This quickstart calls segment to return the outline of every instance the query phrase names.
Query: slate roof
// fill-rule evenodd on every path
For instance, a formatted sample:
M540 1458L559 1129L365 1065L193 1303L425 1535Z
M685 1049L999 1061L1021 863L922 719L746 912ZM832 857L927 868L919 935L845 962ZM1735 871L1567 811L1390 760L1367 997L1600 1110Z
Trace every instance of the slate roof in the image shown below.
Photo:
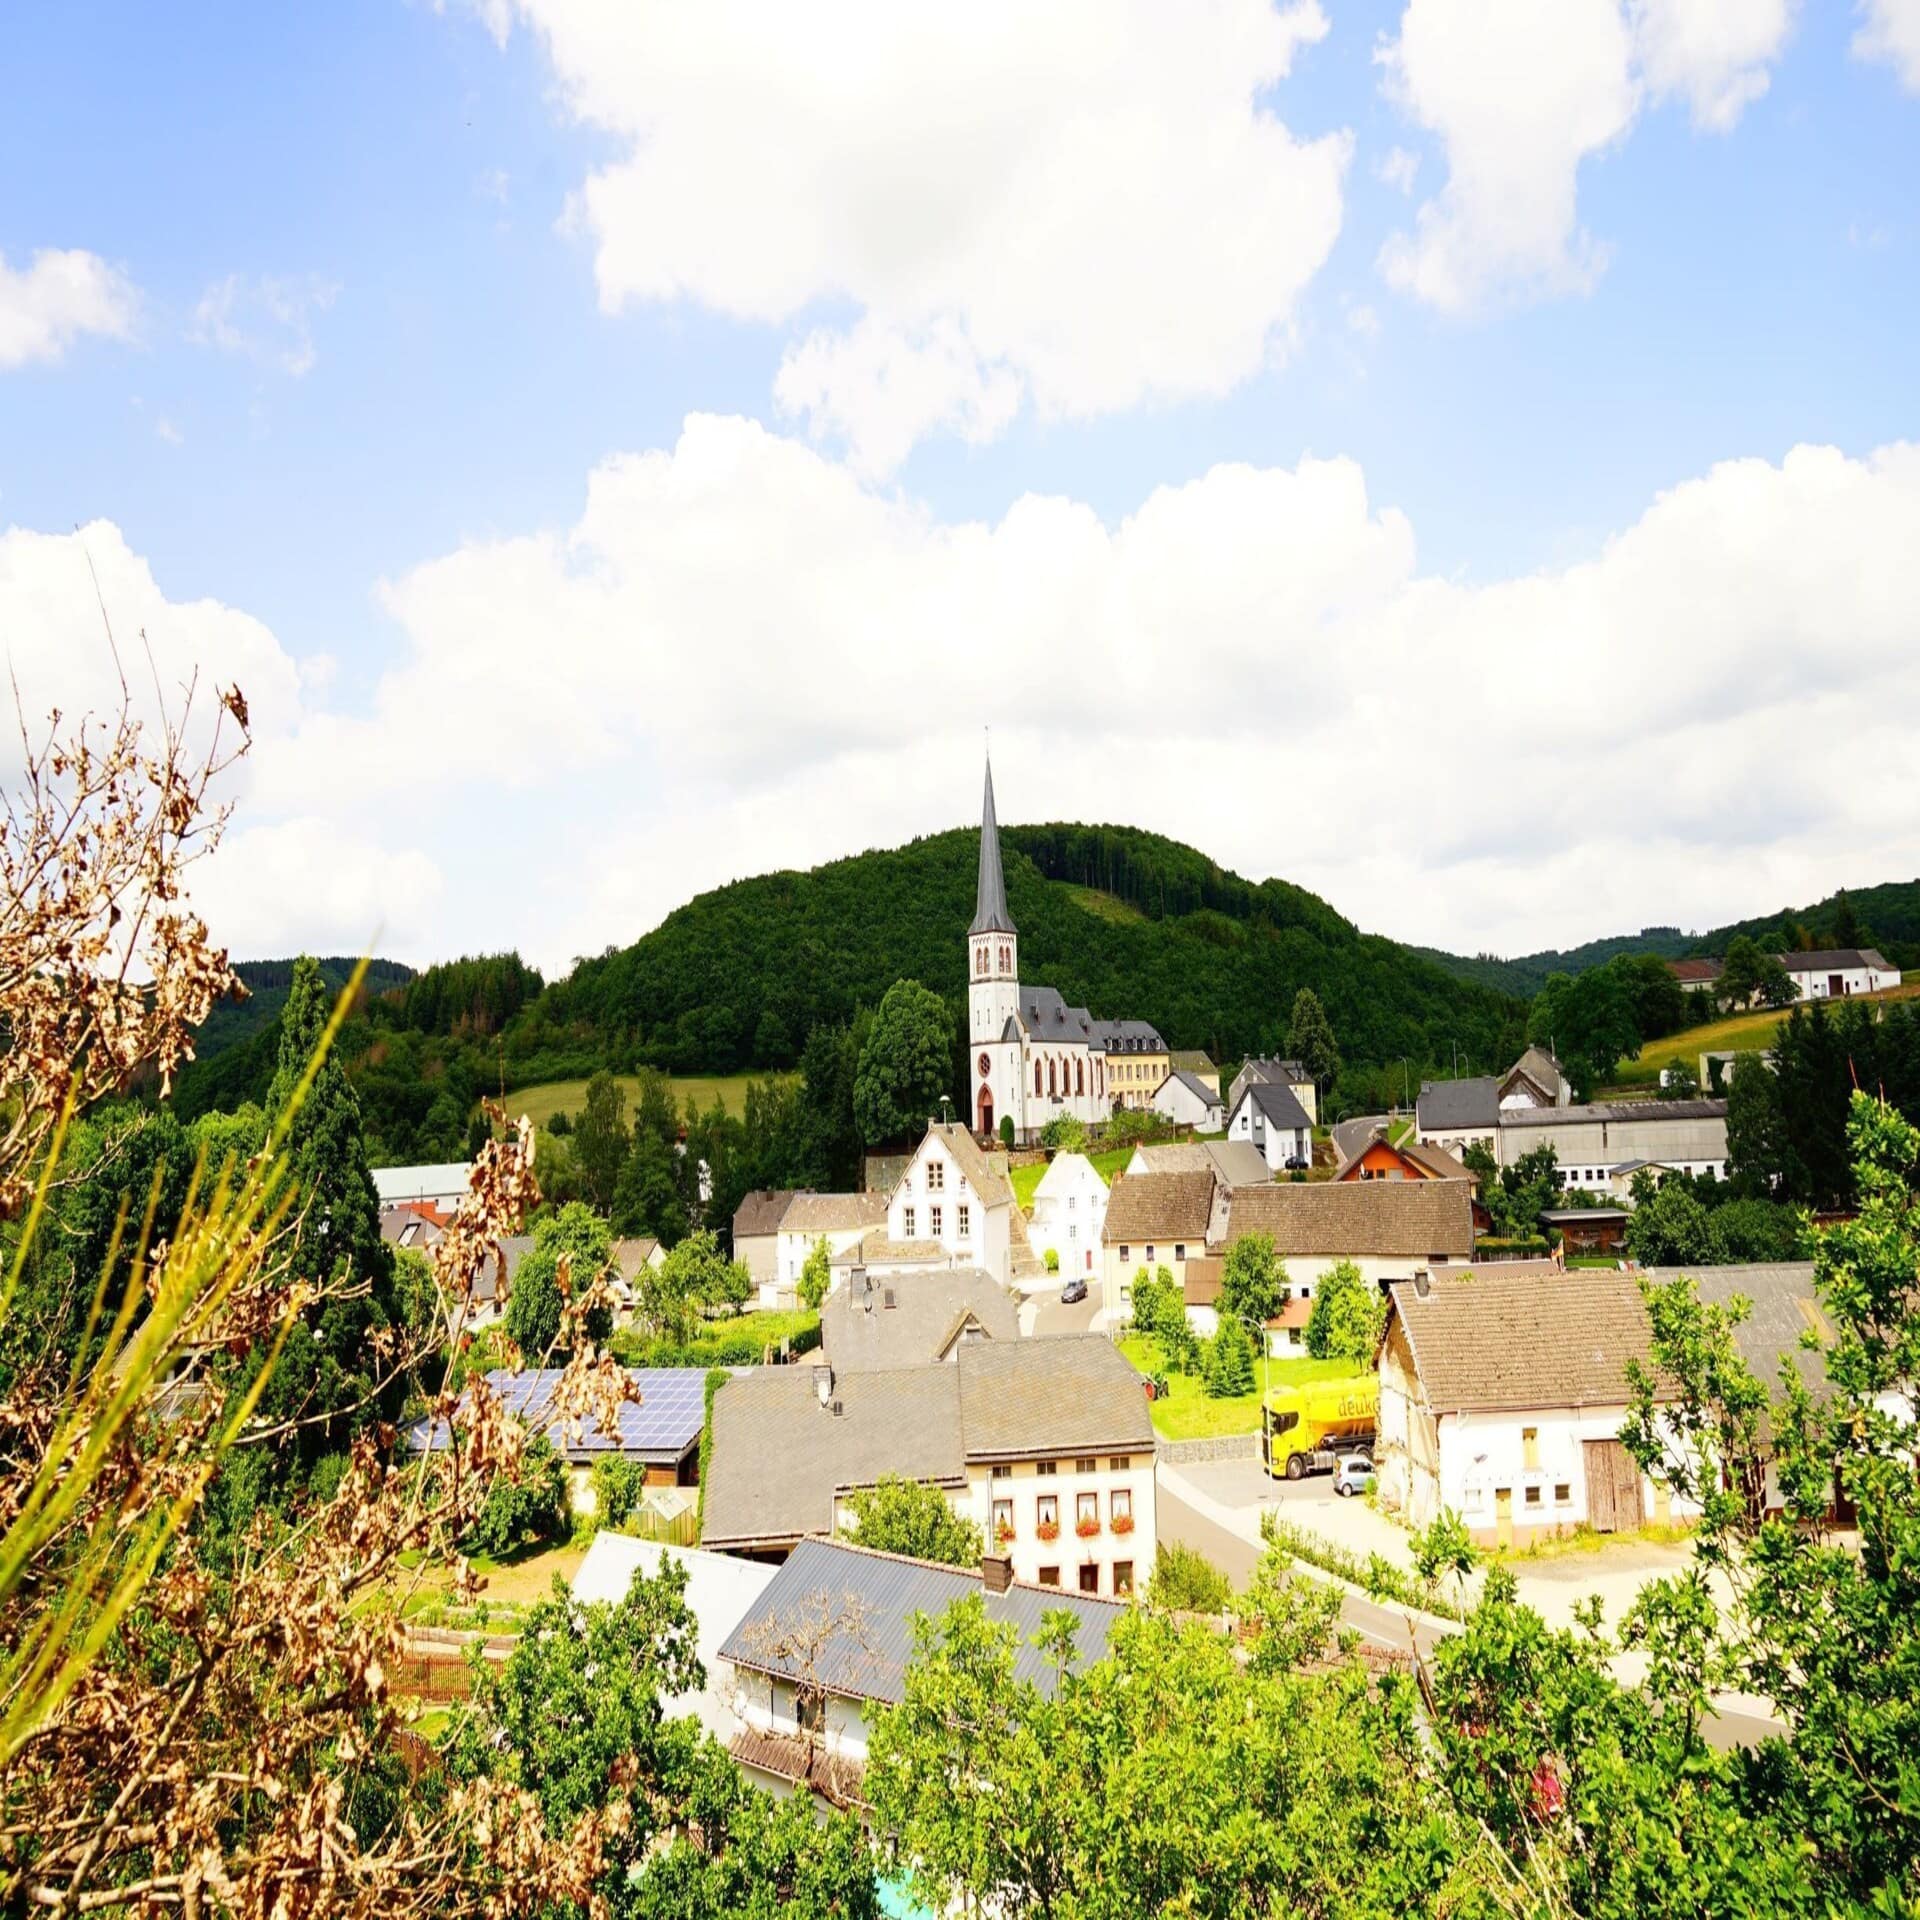
M1241 1104L1250 1103L1260 1111L1267 1124L1282 1130L1311 1129L1311 1119L1287 1083L1276 1081L1256 1081L1244 1088Z
M1253 1057L1244 1062L1239 1076L1249 1076L1257 1082L1301 1083L1312 1078L1302 1062L1276 1057Z
M965 1345L958 1354L962 1435L967 1461L1061 1453L1154 1452L1154 1433L1141 1377L1105 1335L1089 1334Z
M944 1124L934 1123L927 1130L928 1136L939 1140L965 1177L975 1197L988 1207L1011 1204L1013 1192L1009 1179L978 1145L968 1127L959 1123ZM885 1203L883 1199L881 1219L885 1219Z
M772 1235L779 1231L783 1217L795 1196L793 1190L762 1190L749 1191L737 1208L733 1218L732 1229L734 1240Z
M968 1315L977 1321L989 1339L1018 1340L1018 1313L1009 1295L988 1275L976 1269L943 1269L892 1281L877 1276L862 1286L851 1282L835 1289L823 1304L821 1326L823 1351L838 1373L887 1370L940 1362Z
M803 1364L755 1369L732 1377L716 1394L713 1405L713 1440L706 1474L701 1543L706 1546L779 1544L833 1529L835 1490L871 1485L887 1474L955 1486L964 1480L958 1367L936 1366L836 1375L832 1395L842 1410L837 1416L818 1405L813 1366Z
M1168 1051L1159 1031L1148 1022L1137 1020L1104 1020L1092 1022L1093 1034L1092 1044L1109 1053L1162 1053Z
M1423 1084L1417 1103L1418 1124L1422 1130L1491 1129L1500 1122L1498 1083L1491 1075L1431 1082Z
M1207 1106L1222 1105L1222 1097L1192 1072L1177 1068L1168 1074L1167 1079L1180 1082L1191 1094Z
M1503 1085L1517 1075L1524 1076L1551 1100L1557 1098L1560 1087L1565 1083L1558 1060L1546 1049L1530 1045L1502 1079Z
M1837 949L1787 953L1779 956L1789 973L1840 972L1860 968L1869 968L1876 971L1895 971L1876 949Z
M492 1370L485 1378L510 1411L545 1432L565 1459L582 1464L605 1454L617 1454L658 1464L677 1464L698 1444L704 1420L704 1368L627 1369L642 1394L639 1402L623 1401L618 1410L618 1438L610 1437L594 1417L583 1420L576 1434L568 1421L552 1414L551 1397L562 1370L546 1368L522 1371ZM449 1444L446 1422L417 1421L406 1434L406 1446L416 1452L439 1450Z
M986 767L982 822L978 867L975 915L969 929L970 934L992 931L1016 932L1006 900L990 761L989 757Z
M1070 1007L1055 989L1042 985L1021 984L1015 1019L1031 1040L1058 1044L1098 1046L1098 1030L1107 1023L1095 1022L1086 1007Z
M1237 1189L1229 1214L1229 1241L1254 1231L1270 1234L1280 1256L1331 1255L1403 1257L1422 1262L1433 1254L1466 1261L1472 1255L1473 1239L1470 1183L1459 1180L1284 1183Z
M1104 1244L1186 1241L1200 1244L1205 1241L1213 1202L1214 1174L1210 1171L1121 1174L1110 1189L1102 1236Z
M1733 1330L1734 1345L1760 1384L1771 1392L1777 1389L1781 1358L1789 1357L1806 1386L1822 1399L1829 1390L1822 1355L1799 1348L1802 1335L1812 1331L1823 1346L1831 1344L1835 1331L1820 1301L1811 1261L1721 1266L1697 1269L1649 1268L1649 1277L1668 1283L1685 1271L1693 1280L1700 1300L1723 1306L1736 1294L1746 1297L1753 1307L1749 1317Z
M1636 1121L1724 1119L1728 1110L1726 1099L1706 1098L1599 1103L1553 1108L1519 1108L1500 1114L1501 1128L1547 1127Z
M884 1228L887 1214L887 1196L869 1193L819 1194L801 1192L794 1194L780 1223L780 1232L822 1235L835 1232Z
M1498 1263L1463 1273L1434 1271L1424 1300L1412 1281L1392 1285L1388 1337L1396 1320L1403 1330L1429 1406L1435 1414L1625 1405L1630 1395L1625 1370L1629 1359L1650 1363L1651 1325L1634 1277L1619 1270L1517 1271Z
M803 1539L723 1645L721 1657L737 1667L790 1679L809 1677L840 1697L896 1703L904 1697L904 1675L913 1652L912 1624L917 1614L939 1619L956 1600L978 1594L989 1619L1010 1624L1016 1632L1015 1677L1051 1691L1054 1673L1032 1644L1047 1613L1065 1610L1075 1616L1077 1664L1093 1664L1104 1656L1110 1629L1127 1612L1126 1603L1065 1589L1014 1584L1001 1594L987 1591L979 1569L938 1565L826 1539ZM858 1631L834 1635L815 1659L810 1677L769 1647L787 1621L806 1616L822 1594L836 1608L849 1603L858 1616Z

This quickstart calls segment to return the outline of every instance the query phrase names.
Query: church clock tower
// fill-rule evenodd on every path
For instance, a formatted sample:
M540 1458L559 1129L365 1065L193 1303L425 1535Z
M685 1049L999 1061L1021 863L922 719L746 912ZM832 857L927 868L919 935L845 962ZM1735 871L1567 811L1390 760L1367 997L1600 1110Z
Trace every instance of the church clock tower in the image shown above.
M1017 933L1007 906L989 759L986 774L975 914L968 933L968 966L971 1046L975 1056L974 1123L981 1132L993 1132L1000 1104L1012 1090L992 1068L999 1063L1003 1036L1019 1005Z

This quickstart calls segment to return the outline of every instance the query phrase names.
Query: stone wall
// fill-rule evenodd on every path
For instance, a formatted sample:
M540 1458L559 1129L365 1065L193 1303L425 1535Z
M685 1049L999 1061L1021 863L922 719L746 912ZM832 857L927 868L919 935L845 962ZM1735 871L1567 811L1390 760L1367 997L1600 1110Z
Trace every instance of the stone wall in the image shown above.
M1212 1438L1181 1440L1156 1438L1156 1459L1171 1466L1189 1465L1233 1459L1257 1459L1259 1452L1259 1437L1257 1432Z

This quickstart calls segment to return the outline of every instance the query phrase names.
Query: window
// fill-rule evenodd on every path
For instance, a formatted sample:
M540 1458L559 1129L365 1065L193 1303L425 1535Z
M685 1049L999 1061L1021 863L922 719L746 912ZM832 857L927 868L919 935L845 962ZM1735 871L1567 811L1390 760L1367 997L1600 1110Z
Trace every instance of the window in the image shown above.
M992 1509L992 1525L996 1542L1002 1538L1011 1536L1013 1532L1013 1504L1011 1500L995 1500Z
M967 1237L970 1233L970 1208L963 1204L957 1208L957 1231L960 1237Z
M931 1205L929 1210L930 1230L931 1235L936 1238L941 1236L943 1229L943 1211L940 1205Z
M1522 1429L1523 1463L1526 1471L1538 1471L1539 1467L1538 1429L1534 1427L1527 1427Z
M1524 1487L1524 1505L1528 1507L1537 1507L1541 1504L1542 1496L1542 1489L1537 1485L1531 1484Z
M1036 1463L1036 1475L1043 1477L1054 1477L1057 1473L1057 1462L1050 1460L1046 1460Z
M1127 1244L1122 1244L1119 1251L1120 1260L1124 1264L1130 1262L1130 1248Z
M1555 1483L1554 1490L1554 1500L1556 1504L1561 1505L1571 1504L1571 1491L1569 1483Z
M795 1724L803 1733L820 1734L825 1732L825 1702L823 1694L811 1689L797 1689L795 1695Z
M1175 1261L1184 1262L1186 1258L1186 1252L1184 1243L1176 1243L1174 1253Z
M1098 1566L1094 1564L1084 1564L1078 1570L1078 1587L1081 1592L1093 1594L1098 1593Z
M1131 1490L1124 1488L1112 1490L1110 1497L1110 1514L1113 1519L1131 1518Z
M1075 1463L1075 1471L1079 1473L1092 1473L1098 1471L1098 1460L1094 1457L1077 1457Z
M1110 1457L1108 1464L1111 1471L1128 1471L1130 1467L1130 1456L1122 1455Z
M1010 1463L998 1463L991 1466L990 1477L996 1480L1010 1478L1012 1471Z
M944 1189L945 1162L933 1158L927 1165L927 1183L929 1191L940 1191Z
M1040 1495L1037 1502L1037 1519L1041 1526L1058 1525L1058 1496L1054 1494Z
M1097 1528L1099 1518L1098 1507L1098 1494L1093 1492L1083 1492L1077 1496L1076 1509L1076 1523L1080 1525L1091 1524Z
M910 1240L915 1237L916 1225L916 1211L912 1206L908 1206L903 1209L903 1238Z
M1056 1566L1043 1566L1038 1569L1038 1584L1044 1587L1060 1587L1060 1568Z
M1144 1250L1144 1257L1147 1262L1153 1262L1155 1255L1155 1250L1153 1244L1147 1244Z
M1129 1561L1116 1561L1113 1568L1113 1589L1115 1597L1130 1597L1133 1591L1133 1563Z
M1077 1205L1077 1196L1070 1194L1067 1201L1067 1206L1069 1211L1073 1211Z
M1070 1242L1077 1240L1077 1224L1069 1224L1068 1237Z

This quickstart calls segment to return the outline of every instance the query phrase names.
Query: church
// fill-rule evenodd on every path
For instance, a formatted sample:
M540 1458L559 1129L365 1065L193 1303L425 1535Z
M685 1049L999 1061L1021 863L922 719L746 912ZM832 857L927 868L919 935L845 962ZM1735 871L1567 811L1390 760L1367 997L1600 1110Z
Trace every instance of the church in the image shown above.
M1017 930L1007 907L990 761L986 773L975 913L969 932L970 1040L974 1081L971 1118L977 1135L998 1134L1003 1120L1010 1117L1016 1142L1030 1145L1049 1120L1068 1114L1090 1125L1105 1121L1117 1102L1109 1087L1110 1062L1117 1053L1164 1053L1160 1035L1144 1021L1096 1021L1085 1008L1069 1006L1054 988L1020 983Z

